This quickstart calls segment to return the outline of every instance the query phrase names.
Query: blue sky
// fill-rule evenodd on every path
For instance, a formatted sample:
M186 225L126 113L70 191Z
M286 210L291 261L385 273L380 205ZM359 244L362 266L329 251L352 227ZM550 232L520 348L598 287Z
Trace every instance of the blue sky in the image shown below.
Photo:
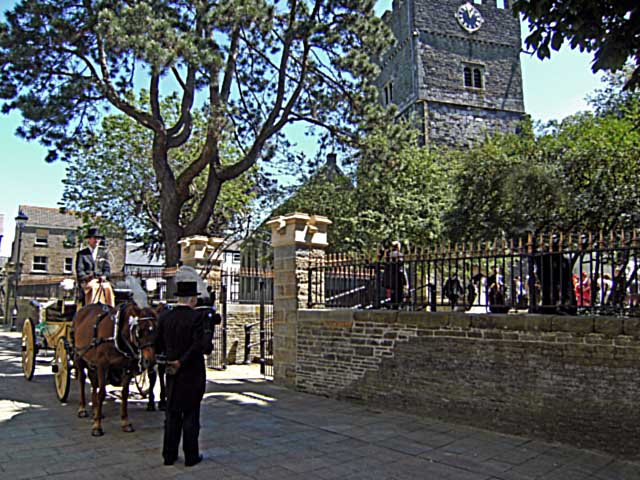
M44 161L45 150L36 143L28 143L13 134L20 121L19 114L14 112L10 115L0 115L0 164L2 168L0 179L0 214L4 214L4 237L0 246L0 256L9 256L14 228L14 218L18 212L18 205L23 204L50 207L56 207L63 191L62 180L65 174L64 164L60 162L48 164ZM540 61L535 57L522 54L522 63L525 109L536 120L561 119L578 111L587 109L585 96L601 85L599 75L594 75L591 71L591 56L572 51L565 47L558 52L554 52L551 60ZM392 0L379 0L377 7L379 13L389 8ZM14 0L0 0L0 11L4 12L14 4Z

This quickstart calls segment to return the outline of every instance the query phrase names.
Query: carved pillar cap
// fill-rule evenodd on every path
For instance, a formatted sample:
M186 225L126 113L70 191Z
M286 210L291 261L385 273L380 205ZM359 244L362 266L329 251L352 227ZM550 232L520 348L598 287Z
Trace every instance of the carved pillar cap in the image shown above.
M222 238L214 237L209 237L202 235L196 235L192 236L181 238L178 242L181 248L181 259L184 265L194 265L195 263L208 261L213 253L224 241Z
M278 247L294 245L305 246L311 248L325 249L328 245L327 240L327 227L333 222L326 217L319 215L311 215L304 213L297 212L289 214L283 215L270 219L266 224L271 227L272 233L272 247Z

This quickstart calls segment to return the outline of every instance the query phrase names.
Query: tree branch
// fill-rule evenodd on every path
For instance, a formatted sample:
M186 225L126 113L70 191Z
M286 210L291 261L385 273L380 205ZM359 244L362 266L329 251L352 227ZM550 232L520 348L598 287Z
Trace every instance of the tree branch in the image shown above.
M183 93L181 105L181 114L175 125L168 129L167 133L169 138L168 142L170 148L174 148L180 146L186 142L191 135L192 127L192 119L191 110L193 106L195 90L195 69L192 64L189 64L187 74L186 83L180 82L183 89ZM180 78L178 73L173 67L172 69L176 78Z
M231 40L224 77L220 94L220 97L222 104L226 105L229 99L232 82L236 66L236 63L238 52L240 33L240 27L235 27L232 33Z
M159 102L159 79L160 77L156 67L153 67L152 72L150 79L150 103L152 114L154 119L160 123L163 123L161 113Z
M144 126L155 131L163 127L148 114L139 110L124 100L118 95L109 78L109 70L107 64L103 43L99 36L96 36L98 44L99 64L102 78L90 60L82 54L74 50L64 48L63 50L68 52L79 58L85 63L92 73L98 88L112 105L140 123Z

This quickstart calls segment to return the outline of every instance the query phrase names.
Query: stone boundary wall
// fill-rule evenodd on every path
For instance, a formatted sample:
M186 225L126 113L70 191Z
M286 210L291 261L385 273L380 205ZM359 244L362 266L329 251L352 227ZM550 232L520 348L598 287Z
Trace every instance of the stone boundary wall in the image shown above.
M296 386L301 391L333 397L361 401L371 405L400 410L494 430L572 444L582 448L593 448L634 459L640 457L640 319L528 315L472 315L456 312L412 312L332 310L299 310L297 321L297 353Z

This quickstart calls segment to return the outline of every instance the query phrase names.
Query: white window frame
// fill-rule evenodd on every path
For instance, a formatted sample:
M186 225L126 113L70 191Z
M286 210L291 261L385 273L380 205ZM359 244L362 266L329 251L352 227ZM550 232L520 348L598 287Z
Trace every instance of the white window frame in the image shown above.
M39 256L34 256L32 260L32 272L39 273L47 273L48 271L48 257L44 256L41 256L37 255ZM38 259L44 259L44 261L35 261ZM40 268L36 268L41 266L44 265L44 269Z

